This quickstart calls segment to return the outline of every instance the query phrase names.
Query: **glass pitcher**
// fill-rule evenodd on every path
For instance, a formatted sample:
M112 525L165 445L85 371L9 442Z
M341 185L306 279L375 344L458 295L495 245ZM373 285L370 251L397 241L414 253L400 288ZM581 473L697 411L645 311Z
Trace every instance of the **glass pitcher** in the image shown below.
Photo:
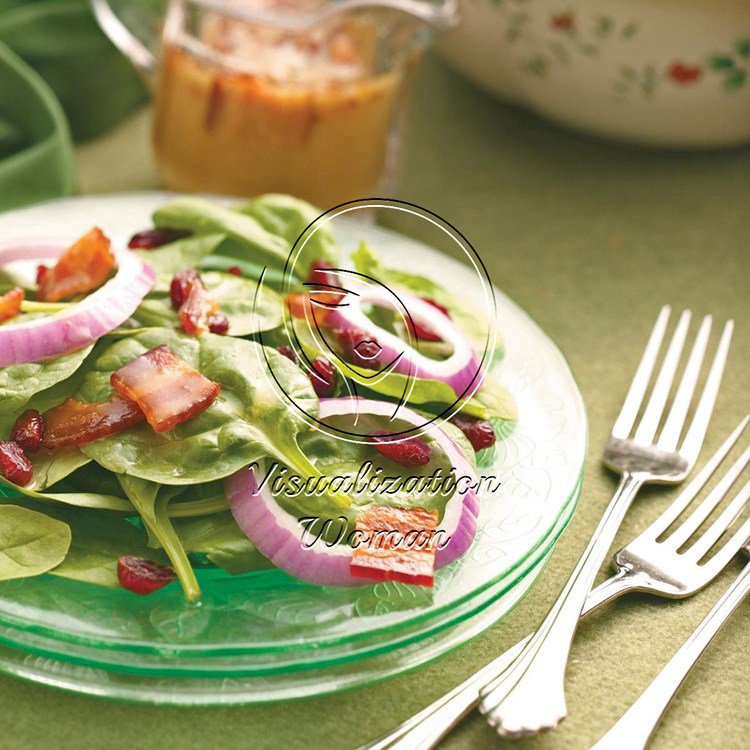
M144 17L144 6L136 1L92 0L93 9L103 30L145 76L155 93L153 140L158 168L164 184L169 189L249 196L269 192L283 192L302 197L323 208L359 198L388 195L394 189L402 121L413 70L436 30L452 25L456 19L455 0L168 0L163 20Z

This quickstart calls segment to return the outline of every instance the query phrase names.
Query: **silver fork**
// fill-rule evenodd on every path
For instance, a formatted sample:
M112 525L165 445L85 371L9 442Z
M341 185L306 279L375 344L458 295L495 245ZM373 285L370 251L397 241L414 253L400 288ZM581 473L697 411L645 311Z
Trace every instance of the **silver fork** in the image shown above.
M595 744L592 750L641 750L645 747L672 699L706 648L737 607L750 593L750 564L747 564L735 580L695 630L636 701L613 727ZM746 553L750 555L750 537L742 546ZM747 522L743 527L745 534L750 534L750 526ZM750 482L744 486L746 491L750 490Z
M621 474L620 483L582 556L558 599L543 622L514 662L480 691L480 709L500 736L521 737L557 726L566 714L564 679L570 648L584 603L627 510L644 483L680 483L687 475L697 459L711 415L723 372L733 326L731 321L726 324L693 418L681 443L680 438L697 382L710 333L711 317L707 315L701 324L663 428L655 439L679 363L689 326L690 311L681 314L643 414L631 437L664 336L670 310L666 305L660 313L604 452L605 465Z
M709 584L738 551L745 537L750 535L750 520L724 544L707 565L699 565L677 553L687 532L709 516L725 496L741 472L750 462L750 449L746 450L687 519L665 539L660 541L662 535L687 509L736 444L750 420L750 416L746 416L701 470L672 503L651 525L613 557L619 571L588 594L581 616L586 615L603 604L633 590L643 591L671 598L685 598ZM453 690L381 738L365 746L362 750L430 750L477 704L479 688L511 664L533 637L528 636ZM699 540L697 550L708 549L732 523L736 515L747 500L749 489L747 485Z

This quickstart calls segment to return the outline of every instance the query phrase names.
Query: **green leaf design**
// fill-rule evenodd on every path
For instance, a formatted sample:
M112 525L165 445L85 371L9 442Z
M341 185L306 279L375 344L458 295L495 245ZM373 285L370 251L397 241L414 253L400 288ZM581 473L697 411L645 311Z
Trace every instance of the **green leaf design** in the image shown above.
M747 80L747 71L742 69L734 69L728 73L725 79L724 84L725 89L732 91L742 88L745 84Z
M735 48L737 52L741 57L746 58L750 58L750 37L739 39L735 44Z
M279 327L283 321L283 301L280 295L264 285L256 311L255 304L258 282L229 274L213 271L200 274L211 299L219 305L220 311L226 315L230 323L229 336L245 336ZM179 320L167 293L152 294L137 309L133 317L140 325L159 327L180 327Z
M724 55L714 55L709 60L709 64L712 69L717 70L721 70L735 67L735 63L732 57Z
M42 513L15 505L0 505L0 581L34 576L47 572L64 561L71 542L71 532L67 524Z
M633 21L626 24L622 29L620 33L620 38L624 40L629 39L633 37L638 33L639 29L639 23Z
M156 482L179 485L207 482L225 477L261 457L272 456L292 465L306 475L310 469L296 442L296 437L306 426L291 407L277 394L265 369L264 354L270 359L273 372L291 398L313 415L317 413L317 399L309 381L297 366L274 350L263 351L261 345L241 339L205 334L197 338L164 328L149 330L116 342L96 360L83 382L78 397L87 402L106 400L111 394L110 377L113 372L153 347L166 343L181 360L223 386L221 394L208 409L169 432L159 434L146 424L84 446L83 453L116 474L127 474Z

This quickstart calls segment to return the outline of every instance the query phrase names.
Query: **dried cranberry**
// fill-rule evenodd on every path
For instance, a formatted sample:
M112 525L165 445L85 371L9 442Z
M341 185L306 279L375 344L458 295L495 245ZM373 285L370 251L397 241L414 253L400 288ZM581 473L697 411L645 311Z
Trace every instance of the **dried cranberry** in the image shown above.
M202 282L200 275L195 268L189 268L175 274L171 282L170 289L170 297L173 307L179 310L186 300L194 284Z
M382 351L381 345L366 332L360 329L352 328L334 330L339 344L341 356L347 361L354 365L371 369L377 369L379 356Z
M227 269L230 274L237 276L242 276L242 271L240 267L238 266L232 266Z
M418 340L435 342L443 340L442 336L432 328L422 324L411 318L407 320L407 325L410 331ZM423 297L421 299L435 308L439 310L450 319L447 308L429 298Z
M139 594L145 595L162 588L175 579L175 574L170 568L145 559L131 556L123 556L118 559L117 570L118 580L124 588Z
M191 234L189 231L164 228L166 229L153 229L147 230L137 233L131 237L128 246L130 249L151 250L174 241L187 237Z
M38 451L41 446L44 435L44 422L42 417L38 411L34 410L27 410L19 417L14 426L11 436L11 440L15 442L27 453L34 453Z
M33 468L28 458L18 444L12 441L0 441L0 474L7 480L19 486L24 486L31 481L33 474Z
M385 431L378 431L369 434L377 450L383 455L397 463L404 466L423 466L429 463L431 456L430 446L420 437L415 437L399 440Z
M48 266L41 264L37 266L36 279L36 284L39 285L41 284L45 276L49 270Z
M298 360L296 355L292 348L286 345L283 345L276 348L277 351L284 356L297 365Z
M209 332L220 335L224 335L228 333L230 325L228 318L223 313L216 313L208 318L208 322Z
M336 369L332 363L324 357L318 355L313 362L313 372L309 374L310 380L315 391L319 398L329 398L334 395L338 379L338 374Z
M325 272L335 267L326 260L324 259L317 259L311 262L308 278L308 282L322 284L333 284L335 280L333 275Z
M463 432L470 442L475 451L492 446L496 440L496 436L492 425L489 421L466 415L456 415L450 421Z

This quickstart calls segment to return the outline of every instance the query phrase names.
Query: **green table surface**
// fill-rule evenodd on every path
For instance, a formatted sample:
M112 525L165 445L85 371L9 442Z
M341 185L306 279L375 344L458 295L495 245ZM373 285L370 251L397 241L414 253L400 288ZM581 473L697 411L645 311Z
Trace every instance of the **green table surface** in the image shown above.
M495 282L537 319L567 355L585 398L590 422L590 452L580 507L535 589L507 619L466 646L423 669L373 687L297 703L256 708L186 709L136 706L76 696L5 677L0 678L0 746L14 750L29 748L178 748L182 750L352 748L381 733L427 705L526 634L542 619L574 566L614 488L616 479L600 466L600 453L660 304L669 303L723 320L732 316L738 324L726 374L704 450L704 458L750 407L750 212L750 150L687 154L638 150L585 139L491 100L434 59L428 59L417 81L400 196L438 212L467 234L485 261ZM597 613L579 628L567 674L568 720L555 732L524 741L501 743L476 713L445 741L445 748L588 748L618 718L699 622L742 567L738 558L713 585L688 600L674 602L634 594ZM747 748L750 731L750 690L747 685L750 604L744 604L718 636L673 703L653 741L653 749ZM79 181L82 192L106 192L157 187L148 143L149 113L144 111L100 140L78 148ZM658 515L675 492L653 487L642 492L619 534L616 546L623 544Z

